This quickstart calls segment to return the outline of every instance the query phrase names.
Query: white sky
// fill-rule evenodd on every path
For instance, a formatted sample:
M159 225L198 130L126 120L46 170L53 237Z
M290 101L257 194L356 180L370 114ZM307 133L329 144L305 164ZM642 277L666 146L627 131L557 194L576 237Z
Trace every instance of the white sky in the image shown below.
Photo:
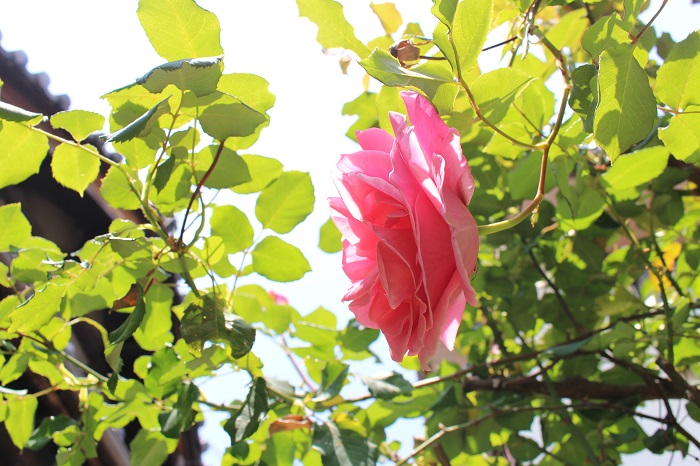
M287 169L311 172L316 191L317 204L314 213L286 239L302 249L314 269L301 281L290 284L262 284L289 297L291 302L303 315L321 305L336 313L340 323L352 316L340 301L348 282L341 271L339 254L329 255L317 250L318 228L329 217L326 198L331 194L330 169L341 153L357 151L357 146L343 135L355 118L340 116L342 105L358 96L363 90L361 79L363 72L357 64L351 65L349 77L341 74L337 56L324 55L315 40L317 29L307 19L299 19L294 0L202 0L198 3L218 15L222 28L222 43L225 53L226 72L243 72L259 74L270 82L270 88L278 100L270 113L271 123L254 147L243 152L275 157L281 160ZM129 83L163 61L153 50L140 26L136 14L137 0L40 0L22 1L0 0L0 45L8 51L23 50L29 58L27 68L32 72L47 72L51 79L50 92L70 95L73 107L107 114L109 107L99 96ZM672 0L655 23L660 30L670 31L678 42L700 24L700 7L690 7L690 0ZM346 17L355 25L358 36L365 41L384 33L380 24L369 8L369 0L361 1L345 1ZM394 0L405 21L419 22L426 33L432 30L436 20L430 15L431 1ZM215 465L230 441L222 429L210 422L201 433L211 446L204 459ZM204 385L212 401L229 402L234 396L222 387L232 387L230 377L223 376ZM395 435L409 443L413 433L409 422ZM275 372L278 377L296 379L290 369L271 371L269 363L266 372ZM367 373L377 369L364 364L357 372ZM270 361L283 356L273 351L267 355ZM387 354L381 342L377 350L382 354ZM262 345L256 345L255 351L260 354Z

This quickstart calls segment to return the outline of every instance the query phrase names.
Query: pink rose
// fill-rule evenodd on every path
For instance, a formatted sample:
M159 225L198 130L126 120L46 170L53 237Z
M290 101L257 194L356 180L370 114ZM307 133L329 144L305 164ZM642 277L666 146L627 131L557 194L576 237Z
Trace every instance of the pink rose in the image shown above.
M285 305L289 304L289 302L287 298L283 295L282 295L270 290L271 291L268 291L269 296L274 300L275 304L281 305Z
M357 134L362 151L342 156L333 174L339 196L329 198L333 220L343 235L343 270L353 283L344 297L359 323L367 327L380 329L387 339L393 361L401 361L406 354L418 356L424 370L429 370L428 360L435 353L439 338L451 351L467 303L477 306L476 294L470 283L470 276L475 270L479 244L477 225L467 207L473 194L474 180L462 152L458 130L446 126L431 103L418 93L404 91L400 93L406 105L412 126L408 125L403 115L391 113L390 118L396 138L382 129L372 128Z

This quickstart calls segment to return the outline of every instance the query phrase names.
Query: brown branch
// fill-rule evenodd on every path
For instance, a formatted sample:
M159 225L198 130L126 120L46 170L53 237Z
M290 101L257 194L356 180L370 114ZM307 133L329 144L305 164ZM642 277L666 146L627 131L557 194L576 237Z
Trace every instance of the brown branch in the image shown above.
M662 399L657 388L646 384L624 385L613 384L591 381L581 378L571 378L560 381L552 381L551 384L559 397L574 400L600 399L612 402L634 397L644 401ZM527 377L516 379L510 379L498 377L488 379L468 378L462 382L462 386L465 391L505 391L525 395L550 395L550 391L544 382ZM667 397L671 399L687 399L686 392L667 380L660 380L659 383L665 391Z
M698 388L691 385L678 373L673 365L661 357L656 360L656 363L659 367L669 378L676 388L685 392L688 400L700 407L700 391Z

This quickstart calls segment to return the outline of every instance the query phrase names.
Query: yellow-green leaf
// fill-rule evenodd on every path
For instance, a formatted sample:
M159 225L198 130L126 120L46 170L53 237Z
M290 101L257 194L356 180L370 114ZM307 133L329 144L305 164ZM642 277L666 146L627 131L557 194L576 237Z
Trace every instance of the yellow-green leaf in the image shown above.
M598 85L601 98L594 117L594 136L600 147L604 149L613 162L616 158L633 144L645 138L651 132L656 114L656 101L650 87L647 75L633 56L634 45L623 44L607 50L601 53Z
M658 98L664 103L674 109L683 109L689 105L700 105L700 31L695 31L682 41L674 45L663 64L658 71L655 91Z
M156 52L167 61L173 61L181 59L219 56L223 54L223 50L220 44L220 26L218 18L212 13L200 7L192 0L140 0L137 12L141 24Z
M607 185L616 190L622 190L632 188L643 184L652 180L661 174L666 167L669 154L668 149L663 146L657 146L644 149L619 157L615 163L602 177Z
M390 35L396 32L403 22L402 18L396 7L393 3L379 3L381 4L370 3L370 7L379 19L386 33Z
M317 42L323 47L327 49L336 48L341 48L353 51L362 59L369 55L370 51L355 35L353 26L345 19L342 5L334 0L297 0L297 5L299 9L299 16L309 18L318 28Z
M42 135L19 123L4 121L0 129L0 168L0 188L20 183L32 175L38 173L41 164L48 152L49 147L47 137Z
M63 129L69 132L76 141L80 142L87 138L91 133L102 130L105 122L104 116L93 112L82 110L70 110L57 113L51 116L50 120L52 127Z
M700 163L700 106L689 106L684 113L679 113L672 117L668 126L664 128L659 129L658 135L665 145L677 159L697 164Z
M37 397L25 397L16 399L9 401L8 408L8 415L4 423L7 430L14 445L21 450L25 447L34 429L34 417L38 404Z
M12 248L19 248L23 242L31 236L31 225L21 210L21 205L17 203L0 206L0 225L4 225L0 230L0 251L8 251Z
M271 236L265 238L256 245L255 249L251 252L254 270L259 274L273 281L285 282L294 281L302 278L304 274L311 270L310 266L303 254L299 249L292 245L275 236Z
M79 147L68 144L60 144L54 151L51 163L53 176L60 184L77 192L82 196L89 184L95 180L99 173L100 161L96 156L89 153ZM96 148L90 145L83 146L97 153Z

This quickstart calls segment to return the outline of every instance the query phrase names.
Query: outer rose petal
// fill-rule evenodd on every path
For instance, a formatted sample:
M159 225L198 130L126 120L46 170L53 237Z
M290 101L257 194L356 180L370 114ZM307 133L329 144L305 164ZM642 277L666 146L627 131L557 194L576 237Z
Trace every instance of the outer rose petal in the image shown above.
M418 355L422 368L427 369L440 339L452 350L466 302L477 305L476 295L469 281L475 267L479 242L476 224L468 208L474 187L474 181L462 152L458 132L446 126L431 104L416 92L401 92L412 126L402 114L390 113L389 117L396 137L378 128L357 133L362 151L342 156L333 175L340 195L330 199L333 219L343 235L343 269L353 283L344 298L360 324L380 329L389 343L392 359L399 361L407 354Z

